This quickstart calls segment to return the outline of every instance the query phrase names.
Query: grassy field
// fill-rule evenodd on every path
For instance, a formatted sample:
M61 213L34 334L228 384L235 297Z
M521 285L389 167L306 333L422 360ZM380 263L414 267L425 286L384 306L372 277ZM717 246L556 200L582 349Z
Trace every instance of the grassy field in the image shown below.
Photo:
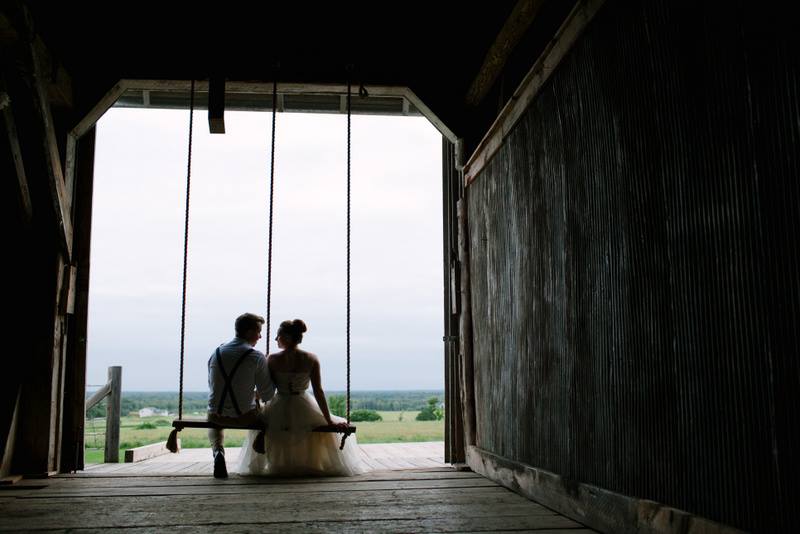
M354 423L357 427L358 443L387 443L433 441L442 441L444 437L444 421L415 421L417 411L395 412L380 411L383 421ZM141 418L134 416L121 417L120 442L120 461L124 461L124 450L166 440L171 429L171 418L160 416ZM85 463L97 463L103 461L104 454L103 450L105 422L103 419L86 420L85 427ZM205 448L209 447L206 429L185 429L179 434L183 448ZM242 445L246 432L242 430L226 430L225 435L225 447L238 447Z

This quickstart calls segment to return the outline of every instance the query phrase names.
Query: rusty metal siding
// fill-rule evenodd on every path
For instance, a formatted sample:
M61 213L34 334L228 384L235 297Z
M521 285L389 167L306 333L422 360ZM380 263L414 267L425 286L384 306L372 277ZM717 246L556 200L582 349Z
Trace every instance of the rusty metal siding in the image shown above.
M609 1L468 191L478 446L505 457L627 495L650 499L750 531L767 532L789 528L790 510L797 502L797 410L800 405L800 379L797 362L800 330L799 173L800 134L798 36L785 29L774 11L662 1Z

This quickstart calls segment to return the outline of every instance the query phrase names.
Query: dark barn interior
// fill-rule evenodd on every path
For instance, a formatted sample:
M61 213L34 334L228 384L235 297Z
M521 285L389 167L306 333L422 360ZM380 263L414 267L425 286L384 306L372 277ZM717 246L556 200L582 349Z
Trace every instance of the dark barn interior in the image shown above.
M784 2L530 0L466 3L347 4L254 6L247 3L140 6L2 0L0 15L3 208L9 307L0 407L1 476L25 475L20 491L0 491L3 530L39 529L23 484L83 470L83 430L95 123L111 105L188 108L190 80L197 80L201 107L209 97L209 80L224 80L227 109L338 112L349 82L370 94L353 100L354 113L425 114L443 134L444 347L447 419L446 461L463 466L587 527L604 532L791 532L797 502L800 316L800 184L800 26ZM548 530L562 527L517 526L500 508L496 523L464 519L454 530ZM446 524L387 522L348 526L354 530L447 530ZM189 513L171 526L200 526ZM76 528L113 527L113 522L72 525ZM279 100L272 101L272 82L278 81Z

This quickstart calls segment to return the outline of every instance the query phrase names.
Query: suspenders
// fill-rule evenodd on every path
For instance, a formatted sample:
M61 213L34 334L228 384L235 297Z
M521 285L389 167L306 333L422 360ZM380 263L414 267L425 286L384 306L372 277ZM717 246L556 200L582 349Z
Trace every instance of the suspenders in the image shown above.
M221 414L228 393L230 393L230 398L234 409L238 415L242 415L233 391L232 380L241 363L244 361L245 357L254 351L252 347L240 355L229 375L226 373L223 366L219 348L217 348L215 355L217 364L225 382L225 384L218 405L217 414Z

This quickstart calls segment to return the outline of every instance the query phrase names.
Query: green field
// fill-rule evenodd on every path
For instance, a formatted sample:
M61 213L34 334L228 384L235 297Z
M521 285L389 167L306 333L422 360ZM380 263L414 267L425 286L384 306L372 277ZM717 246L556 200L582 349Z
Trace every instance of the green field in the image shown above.
M383 421L354 423L357 427L357 438L359 443L387 443L433 441L442 441L444 437L444 421L415 421L418 411L406 411L402 412L380 411ZM126 416L121 418L120 441L120 461L124 461L124 450L166 440L171 429L171 419L163 416L140 418L136 416ZM103 450L105 421L97 418L85 421L85 463L97 463L103 461L104 454ZM206 429L185 429L179 435L183 448L208 448L209 444ZM244 441L246 430L226 430L225 435L225 447L240 447ZM151 426L156 428L142 428Z

